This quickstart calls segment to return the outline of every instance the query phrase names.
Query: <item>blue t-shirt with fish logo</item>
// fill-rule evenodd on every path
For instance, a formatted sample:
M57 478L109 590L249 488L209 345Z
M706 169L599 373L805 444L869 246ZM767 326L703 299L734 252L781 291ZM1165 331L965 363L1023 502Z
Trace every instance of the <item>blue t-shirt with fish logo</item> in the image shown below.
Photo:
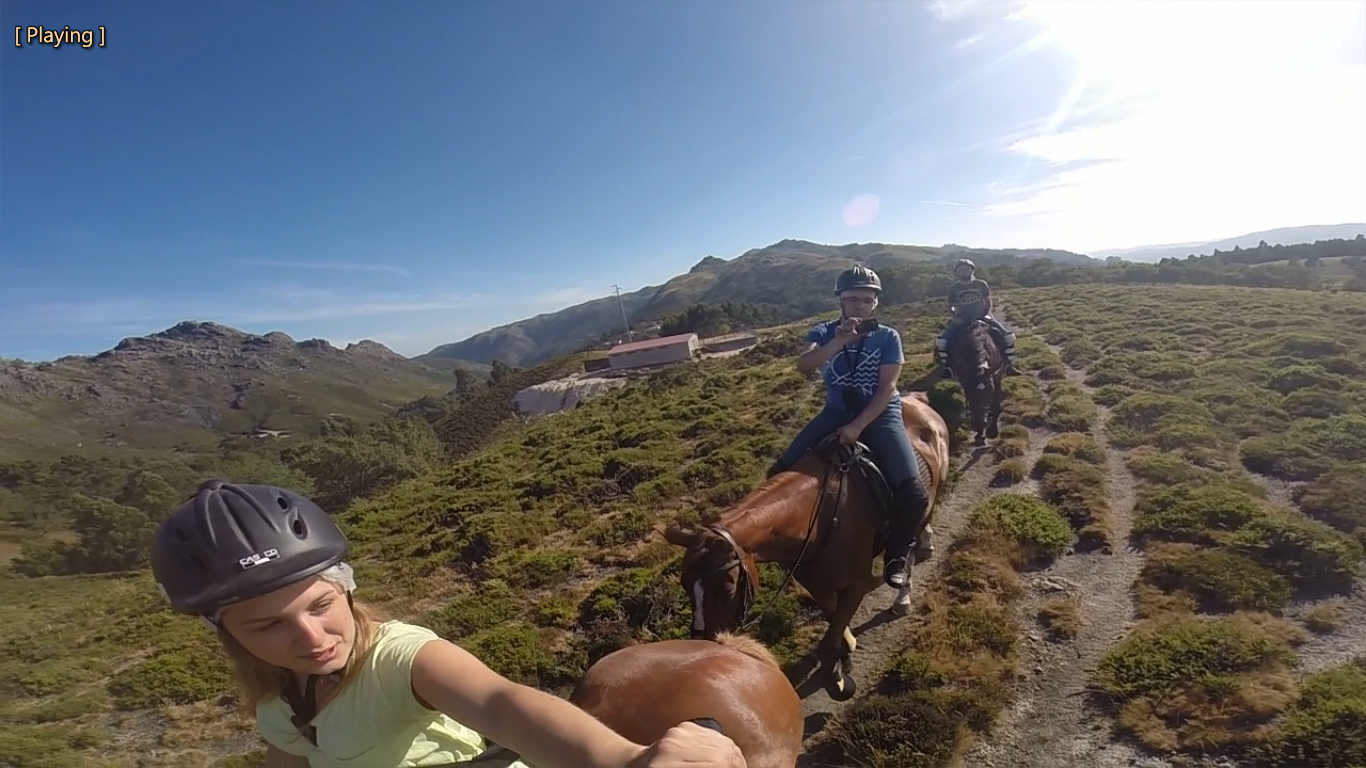
M857 401L856 408L861 409L877 390L882 365L899 365L905 362L900 334L890 326L882 325L861 339L847 345L833 356L822 368L822 375L825 382L828 407L843 410L854 403L846 400L846 391L852 392ZM815 325L807 334L807 341L823 346L836 336L839 319ZM899 400L899 393L894 388L890 400Z

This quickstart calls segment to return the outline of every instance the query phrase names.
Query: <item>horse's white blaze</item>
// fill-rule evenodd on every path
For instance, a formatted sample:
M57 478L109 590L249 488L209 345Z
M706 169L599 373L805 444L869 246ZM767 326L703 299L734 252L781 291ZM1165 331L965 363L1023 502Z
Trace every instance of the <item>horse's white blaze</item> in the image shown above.
M694 615L693 629L697 631L703 631L705 627L703 611L704 592L700 578L693 583Z
M850 651L853 652L856 647L856 641L850 629L846 627L843 632L844 639Z

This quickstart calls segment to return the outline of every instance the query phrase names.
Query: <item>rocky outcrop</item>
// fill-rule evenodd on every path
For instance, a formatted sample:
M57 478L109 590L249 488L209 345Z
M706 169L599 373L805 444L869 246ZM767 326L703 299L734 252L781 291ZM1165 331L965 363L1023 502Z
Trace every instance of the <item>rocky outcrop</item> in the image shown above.
M529 387L518 392L514 399L514 404L519 414L526 416L546 415L576 408L580 403L626 384L626 378L575 374L568 377L549 381Z

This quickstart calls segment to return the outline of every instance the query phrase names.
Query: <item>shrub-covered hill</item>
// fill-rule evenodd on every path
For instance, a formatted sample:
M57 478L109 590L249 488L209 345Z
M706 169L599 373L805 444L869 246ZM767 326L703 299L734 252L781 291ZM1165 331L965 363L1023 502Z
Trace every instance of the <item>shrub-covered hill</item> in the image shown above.
M778 452L821 404L819 382L797 374L791 357L801 346L802 327L787 329L740 356L665 369L562 414L522 423L506 422L490 442L439 470L336 512L353 541L362 597L394 616L419 621L459 642L512 678L560 691L602 654L637 640L687 636L688 609L674 570L679 553L651 533L657 525L710 518L755 485ZM198 622L169 613L146 572L123 575L0 580L0 700L0 761L28 768L51 765L146 766L216 765L226 755L255 748L247 724L228 714L226 670L211 651L214 642ZM943 308L936 303L888 308L882 315L900 329L908 352L905 382L925 374ZM789 657L810 640L799 625L815 611L789 594L773 602L756 633ZM765 588L776 589L778 569L764 567ZM942 391L935 398L951 410L956 398Z

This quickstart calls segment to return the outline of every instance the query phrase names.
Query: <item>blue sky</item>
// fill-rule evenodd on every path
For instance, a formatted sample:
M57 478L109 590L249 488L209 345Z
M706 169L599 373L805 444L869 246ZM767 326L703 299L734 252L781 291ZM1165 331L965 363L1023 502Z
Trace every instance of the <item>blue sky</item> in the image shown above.
M782 239L1096 249L1220 238L1273 227L1366 219L1366 3L1252 3L790 2L37 3L5 1L1 27L106 28L106 48L0 45L0 356L40 359L93 352L189 318L342 343L372 337L408 355L517 319L607 294L661 283L711 253L726 259Z

